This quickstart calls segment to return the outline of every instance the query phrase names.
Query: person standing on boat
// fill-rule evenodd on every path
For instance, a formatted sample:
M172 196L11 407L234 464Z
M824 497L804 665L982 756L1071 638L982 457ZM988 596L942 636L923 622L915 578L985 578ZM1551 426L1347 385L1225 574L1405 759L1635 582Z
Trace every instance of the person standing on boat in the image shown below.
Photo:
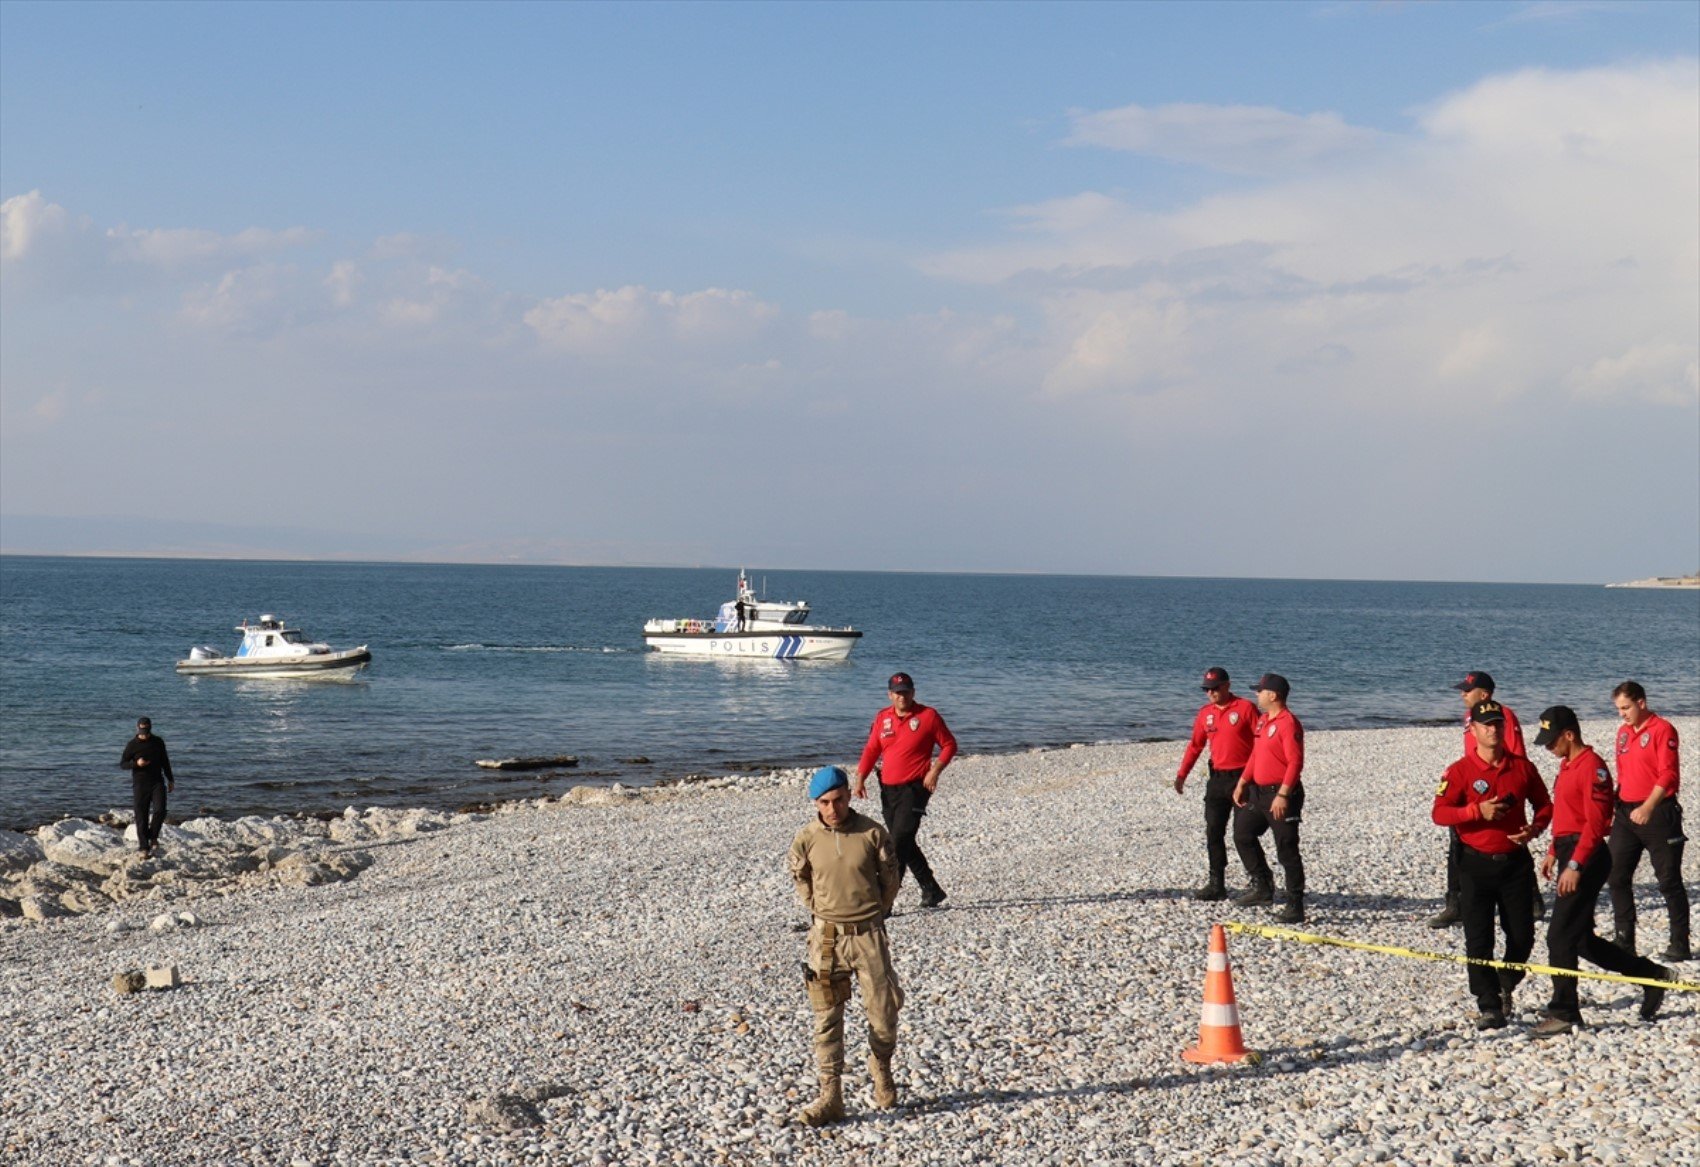
M957 753L957 741L936 709L915 702L913 678L901 671L891 676L888 686L890 706L876 715L859 761L854 791L856 798L865 796L867 776L879 765L882 814L892 836L901 880L904 869L912 873L922 893L922 908L937 908L946 897L918 844L917 834L929 800L937 788L940 774Z
M1204 797L1204 809L1209 876L1206 885L1193 894L1196 900L1217 901L1226 898L1225 877L1227 865L1226 832L1233 813L1233 793L1252 751L1258 709L1249 701L1231 692L1228 671L1217 666L1204 671L1202 688L1209 698L1196 715L1192 734L1173 785L1180 795L1195 762L1209 745L1208 780Z
M159 832L165 820L168 792L174 791L174 776L164 740L152 734L149 717L140 717L137 723L137 734L126 744L119 765L132 773L133 805L139 852L146 858L157 844Z

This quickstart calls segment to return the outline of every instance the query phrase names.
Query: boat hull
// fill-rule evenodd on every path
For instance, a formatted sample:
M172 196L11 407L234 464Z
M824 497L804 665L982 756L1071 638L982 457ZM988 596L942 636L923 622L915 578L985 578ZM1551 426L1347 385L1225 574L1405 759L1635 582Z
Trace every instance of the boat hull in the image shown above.
M177 662L176 672L183 675L271 679L346 678L366 667L373 655L363 647L357 649L285 659L260 659L237 657L220 657L208 659L188 659Z
M689 633L685 632L646 632L645 641L650 649L664 654L699 657L804 660L842 660L848 657L855 643L863 634L857 630L812 630L802 626L793 626L796 630L789 632L766 631Z

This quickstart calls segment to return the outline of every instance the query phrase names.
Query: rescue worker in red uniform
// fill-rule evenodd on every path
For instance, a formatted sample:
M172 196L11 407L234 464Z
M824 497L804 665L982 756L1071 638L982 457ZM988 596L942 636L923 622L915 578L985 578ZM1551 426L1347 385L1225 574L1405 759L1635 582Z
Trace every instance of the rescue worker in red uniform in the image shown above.
M1193 730L1173 784L1177 794L1183 793L1186 780L1207 744L1209 749L1208 776L1204 797L1204 811L1209 872L1207 883L1193 894L1196 900L1217 901L1226 898L1225 875L1227 865L1226 830L1233 813L1233 793L1251 753L1258 710L1251 702L1232 693L1228 671L1216 666L1204 671L1202 687L1208 698L1195 717Z
M1305 797L1301 779L1304 756L1303 726L1285 705L1291 686L1283 676L1265 673L1255 687L1260 714L1254 729L1254 746L1232 796L1237 810L1234 827L1234 844L1251 881L1248 889L1233 901L1240 906L1273 904L1273 875L1259 840L1265 831L1272 832L1286 887L1285 903L1274 917L1281 922L1295 923L1304 921L1305 874L1299 843L1299 829Z
M1457 831L1462 849L1459 866L1466 955L1479 960L1493 960L1495 910L1506 938L1504 961L1516 963L1526 961L1534 942L1533 898L1536 893L1535 868L1526 844L1546 829L1553 811L1543 779L1528 759L1508 754L1503 743L1504 712L1496 702L1484 699L1471 709L1472 747L1444 773L1432 807L1432 821ZM1478 1003L1477 1030L1503 1028L1513 1011L1513 992L1524 976L1522 970L1495 970L1469 965L1469 986Z
M1446 894L1443 909L1428 921L1428 926L1437 929L1456 925L1461 922L1458 864L1460 845L1455 831L1448 838ZM1495 689L1494 679L1486 671L1474 670L1453 687L1460 692L1466 712L1463 733L1463 749L1467 755L1475 746L1470 727L1470 710L1481 701L1492 700ZM1528 757L1518 719L1510 708L1500 704L1505 717L1502 742L1507 753L1517 757ZM1535 908L1537 918L1544 916L1544 904L1537 889Z
M882 812L893 842L899 872L911 871L922 893L922 908L937 908L948 895L937 881L916 839L928 802L937 788L940 773L957 754L957 742L939 712L914 700L914 680L905 672L893 674L888 684L889 707L875 716L858 764L854 796L864 797L867 777L878 764Z
M1633 895L1633 877L1644 849L1649 855L1669 915L1669 945L1661 957L1666 962L1691 961L1690 906L1681 871L1685 847L1679 792L1679 740L1674 726L1648 708L1645 689L1635 681L1625 681L1613 690L1613 702L1623 723L1617 733L1618 802L1609 838L1612 867L1609 883L1618 946L1630 952L1636 951L1636 911Z
M1561 763L1553 785L1552 842L1540 872L1549 881L1557 871L1557 895L1548 930L1549 964L1554 968L1577 969L1579 957L1609 971L1650 979L1669 980L1670 970L1597 937L1594 931L1595 905L1612 867L1606 841L1616 801L1611 773L1595 751L1584 743L1576 713L1562 704L1543 711L1534 744L1546 747ZM1577 978L1554 976L1552 996L1543 1019L1532 1031L1534 1037L1546 1038L1570 1033L1582 1025ZM1664 989L1644 985L1640 1016L1652 1021L1666 995Z

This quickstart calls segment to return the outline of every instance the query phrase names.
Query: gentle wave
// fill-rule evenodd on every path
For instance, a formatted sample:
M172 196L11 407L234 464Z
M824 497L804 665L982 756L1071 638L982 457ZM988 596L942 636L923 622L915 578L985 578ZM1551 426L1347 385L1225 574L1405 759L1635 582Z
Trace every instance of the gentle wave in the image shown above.
M617 646L535 645L492 645L477 643L446 645L443 651L464 652L518 653L567 653L622 654L640 651L636 648Z

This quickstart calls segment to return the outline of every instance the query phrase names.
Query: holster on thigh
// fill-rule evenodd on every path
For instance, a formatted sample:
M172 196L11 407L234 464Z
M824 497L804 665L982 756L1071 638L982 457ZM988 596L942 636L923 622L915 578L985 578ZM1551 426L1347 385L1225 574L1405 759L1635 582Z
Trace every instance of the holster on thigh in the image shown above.
M828 979L817 976L807 981L807 990L812 1008L819 1012L824 1012L845 1004L852 996L852 986L850 978L846 976Z

